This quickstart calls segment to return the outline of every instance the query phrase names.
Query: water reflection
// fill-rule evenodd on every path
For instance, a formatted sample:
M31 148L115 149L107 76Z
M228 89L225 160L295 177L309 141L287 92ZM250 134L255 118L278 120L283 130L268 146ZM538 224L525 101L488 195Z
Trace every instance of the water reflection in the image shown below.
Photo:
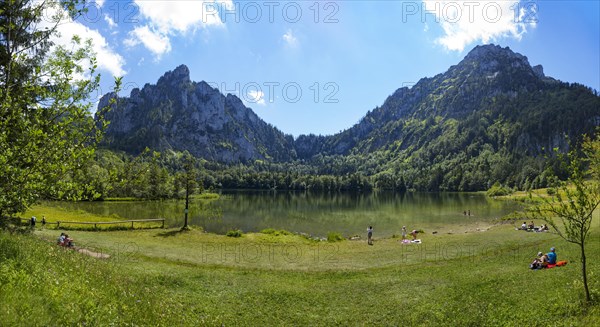
M282 229L322 236L331 231L339 232L345 235L363 234L369 224L374 226L376 236L389 236L400 231L404 224L410 229L422 229L429 231L440 229L450 230L477 223L488 223L516 209L516 203L492 200L482 195L454 193L413 193L401 194L390 192L356 193L330 193L263 191L224 191L218 200L193 200L190 207L190 224L201 226L209 232L224 233L232 229L240 229L246 232L259 231L266 228ZM72 210L83 210L106 216L117 216L124 219L167 218L167 226L174 227L183 225L183 201L173 201L60 203L60 205ZM471 216L463 215L470 209Z

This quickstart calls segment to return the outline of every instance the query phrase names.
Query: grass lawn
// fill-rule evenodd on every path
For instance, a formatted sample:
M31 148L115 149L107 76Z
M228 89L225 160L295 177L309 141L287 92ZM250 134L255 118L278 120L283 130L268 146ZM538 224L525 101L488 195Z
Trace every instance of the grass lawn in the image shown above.
M133 277L168 299L172 312L164 313L178 319L177 323L192 325L199 323L235 325L284 324L361 325L365 323L424 325L439 324L478 325L530 324L537 325L587 325L600 323L599 306L581 307L582 293L577 247L566 243L553 234L516 231L506 224L483 232L457 235L424 235L421 245L401 245L397 239L376 239L374 246L368 246L365 241L345 241L333 243L310 241L298 236L280 236L250 234L235 238L193 231L181 233L176 230L141 230L98 233L73 231L72 235L80 246L111 254L111 258L102 264L114 266L122 273ZM559 258L571 261L566 267L538 271L530 271L527 266L536 252L548 250L552 246L557 246ZM596 226L589 243L591 288L597 298L600 294L599 271L600 231ZM54 239L56 231L47 230L36 233L43 238Z
M52 244L60 232L52 229L37 229L35 237L0 234L0 313L4 325L143 325L147 326L176 325L366 325L492 325L587 326L600 325L600 234L599 219L595 219L587 248L590 285L596 303L584 306L578 247L565 242L554 234L516 231L512 225L499 225L485 231L454 234L422 234L423 244L403 245L395 238L377 239L372 247L364 240L329 243L309 240L297 235L246 234L237 238L205 233L198 229L182 232L175 229L160 229L104 232L69 231L78 246L111 255L110 259L96 259ZM528 265L538 251L546 251L555 246L560 260L569 260L568 266L538 271L529 270Z

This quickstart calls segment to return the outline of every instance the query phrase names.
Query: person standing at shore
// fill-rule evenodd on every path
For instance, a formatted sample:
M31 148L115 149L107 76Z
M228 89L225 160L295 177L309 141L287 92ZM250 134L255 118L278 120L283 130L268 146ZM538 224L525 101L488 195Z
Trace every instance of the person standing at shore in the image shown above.
M402 240L405 240L407 235L407 233L406 226L403 226L402 229Z
M367 230L367 234L368 242L369 245L373 245L372 237L373 233L373 227L371 226L369 226Z

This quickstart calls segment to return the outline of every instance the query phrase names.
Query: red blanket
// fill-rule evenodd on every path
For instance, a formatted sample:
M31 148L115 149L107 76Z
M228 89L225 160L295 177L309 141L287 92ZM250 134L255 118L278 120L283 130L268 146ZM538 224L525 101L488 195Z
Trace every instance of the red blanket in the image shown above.
M553 268L559 266L557 267L563 266L567 264L567 261L562 260L564 261L559 261L555 264L549 264L545 267L548 268Z

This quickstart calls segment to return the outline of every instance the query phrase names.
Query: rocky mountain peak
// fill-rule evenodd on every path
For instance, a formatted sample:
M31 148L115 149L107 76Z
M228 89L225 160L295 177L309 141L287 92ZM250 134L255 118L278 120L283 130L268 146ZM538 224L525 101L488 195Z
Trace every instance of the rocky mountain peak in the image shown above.
M478 45L469 52L465 58L467 60L485 60L485 59L502 57L512 59L527 60L526 57L518 53L513 52L509 47L502 48L501 46L492 44L487 44L485 45Z
M172 71L166 72L163 76L158 79L157 85L161 85L170 86L174 87L179 85L191 83L189 68L185 65L180 65Z
M539 78L543 78L546 77L543 70L543 66L541 65L537 65L533 67L532 67L534 72Z
M471 50L459 65L460 66L468 66L474 63L477 68L482 72L488 73L497 71L500 67L507 67L532 69L527 57L513 51L508 47L503 48L500 46L492 44L486 45L479 45Z
M186 150L198 157L221 162L250 162L258 159L263 160L285 161L295 157L292 141L286 135L264 122L236 96L229 94L225 96L206 82L191 82L188 66L180 65L172 71L165 73L155 85L147 84L141 89L133 89L128 97L119 97L119 104L107 116L107 120L111 122L106 131L104 143L113 149L121 150L136 154L141 152L146 147L160 151L170 150L181 151ZM101 105L107 105L114 94L107 94L100 100Z

